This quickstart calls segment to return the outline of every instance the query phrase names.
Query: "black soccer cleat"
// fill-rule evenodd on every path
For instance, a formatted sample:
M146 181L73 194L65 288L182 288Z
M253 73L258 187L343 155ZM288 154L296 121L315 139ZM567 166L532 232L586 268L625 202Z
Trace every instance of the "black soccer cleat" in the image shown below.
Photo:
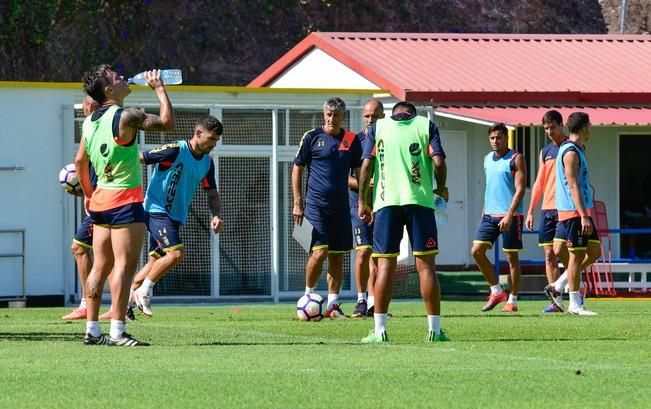
M109 341L108 337L103 334L101 334L97 337L93 336L88 333L87 333L84 338L84 345L90 346L91 345L108 345Z
M127 332L123 332L119 338L114 338L110 337L108 343L109 346L134 347L139 346L149 346L149 343L141 342L134 338L129 334Z

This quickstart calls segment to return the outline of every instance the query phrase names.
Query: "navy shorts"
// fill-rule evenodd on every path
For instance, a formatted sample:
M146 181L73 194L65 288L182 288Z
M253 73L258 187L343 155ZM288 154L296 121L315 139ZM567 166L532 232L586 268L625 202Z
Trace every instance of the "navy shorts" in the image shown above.
M581 234L581 217L575 217L558 222L554 241L561 241L566 243L569 251L582 250L586 250L589 243L600 243L595 225L591 217L590 219L592 226L592 235L586 236Z
M539 246L548 246L552 245L556 232L556 227L558 223L558 213L556 209L551 209L547 210L541 210L541 217L539 229Z
M350 233L352 229L349 207L335 208L314 206L307 203L304 212L304 217L313 225L311 250L326 249L331 253L342 253L349 252L352 248L352 238Z
M85 216L79 226L73 239L73 241L82 247L89 249L92 249L93 227L92 221L90 216Z
M495 217L488 215L483 215L481 220L477 229L476 237L473 243L483 243L490 244L490 249L501 233L503 241L503 246L502 250L506 252L517 252L523 248L522 237L523 219L523 215L517 215L513 216L509 230L505 232L500 232L498 224L504 217Z
M144 209L142 203L132 203L112 209L98 212L90 211L90 217L93 224L103 227L120 227L123 225L135 223L144 223Z
M162 257L168 251L185 248L180 236L180 223L172 219L166 213L149 213L145 212L145 221L149 234L149 255L156 258Z
M439 253L435 214L433 209L417 205L406 205L404 206L385 206L375 213L373 251L372 257L397 257L400 252L400 245L405 225L407 230L414 256L435 254Z
M369 224L366 223L361 220L358 215L358 192L350 190L349 193L349 199L350 213L353 235L353 243L355 250L366 248L372 248L373 240L373 223Z

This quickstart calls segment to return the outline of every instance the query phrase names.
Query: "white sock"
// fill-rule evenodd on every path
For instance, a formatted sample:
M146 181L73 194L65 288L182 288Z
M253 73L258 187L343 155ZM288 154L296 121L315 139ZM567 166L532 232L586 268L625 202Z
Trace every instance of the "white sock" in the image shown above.
M141 288L148 293L152 291L156 283L147 278L146 277L142 284Z
M111 319L110 327L110 331L109 333L110 337L116 339L120 338L122 334L126 331L126 327L124 321Z
M569 306L570 309L574 309L578 308L583 304L583 300L582 299L579 291L570 291L569 294L570 305Z
M328 297L327 308L330 309L333 304L339 304L339 294L330 294L329 292Z
M86 307L86 298L84 297L82 297L78 308L81 309L87 308Z
M497 285L490 286L491 295L492 294L496 294L501 292L502 290L502 288L500 284L495 284Z
M440 315L427 315L429 331L433 331L436 335L440 335L441 330L440 329Z
M518 296L513 294L509 294L509 297L507 303L510 303L514 305L517 305L517 298Z
M374 331L377 336L379 336L384 332L386 331L386 327L387 315L386 313L378 314L379 313L374 313L374 317L375 329Z
M315 291L315 287L307 287L306 285L305 290L305 294L313 294Z
M91 335L92 336L96 337L101 335L101 329L99 321L86 321L86 333Z
M563 274L553 283L555 290L562 293L564 291L565 287L568 283L568 281L567 272L563 272Z
M374 307L375 296L369 296L367 302L368 308Z
M358 302L367 300L366 299L366 293L364 292L362 292L357 294L357 298Z

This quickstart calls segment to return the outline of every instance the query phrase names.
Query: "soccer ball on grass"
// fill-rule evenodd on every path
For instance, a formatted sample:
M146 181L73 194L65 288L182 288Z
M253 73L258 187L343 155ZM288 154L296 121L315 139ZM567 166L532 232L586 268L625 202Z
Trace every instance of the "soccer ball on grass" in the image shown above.
M320 321L323 317L323 313L324 299L320 295L315 293L303 295L298 301L296 307L297 315L300 321Z

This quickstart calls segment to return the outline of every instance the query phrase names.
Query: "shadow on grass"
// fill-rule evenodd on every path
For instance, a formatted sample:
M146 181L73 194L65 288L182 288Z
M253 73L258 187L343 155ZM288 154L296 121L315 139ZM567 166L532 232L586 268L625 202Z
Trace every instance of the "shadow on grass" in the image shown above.
M539 337L525 338L493 338L479 339L465 340L474 343L503 342L569 342L576 343L600 341L625 341L630 339L626 337L618 337L611 336L607 337L576 338L560 338L556 337L552 338L543 338Z
M314 346L323 345L327 346L340 345L363 345L359 342L352 341L348 342L344 341L330 342L323 341L315 342L311 342L307 341L303 342L290 341L284 342L249 342L241 341L243 342L234 341L230 342L226 341L214 341L212 342L191 344L195 346L274 346L293 346L297 345ZM177 345L180 346L188 346L186 345Z
M79 334L61 333L37 332L32 332L10 333L0 332L0 340L23 341L62 341L79 342L82 338Z

